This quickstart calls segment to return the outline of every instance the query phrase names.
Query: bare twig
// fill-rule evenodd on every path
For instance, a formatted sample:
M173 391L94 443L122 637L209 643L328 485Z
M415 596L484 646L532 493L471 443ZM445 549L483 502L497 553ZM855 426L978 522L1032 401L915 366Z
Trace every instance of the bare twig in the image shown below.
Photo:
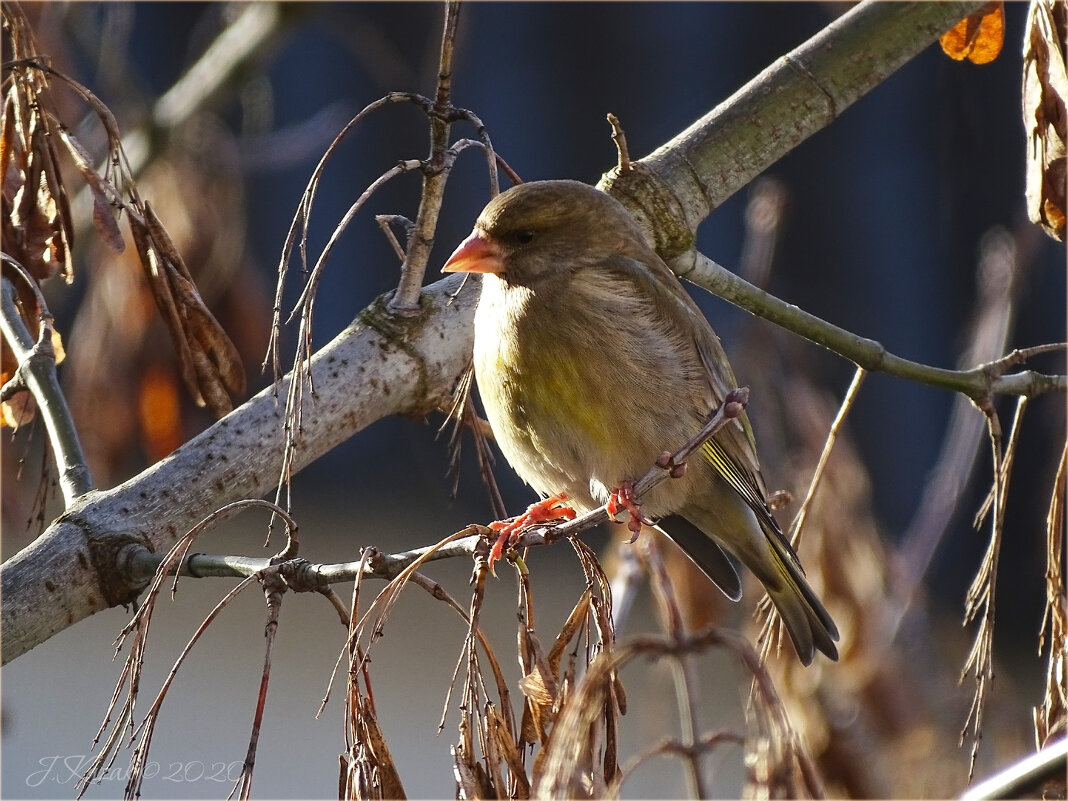
M464 428L470 429L480 475L488 494L493 515L499 520L506 518L505 505L493 473L494 455L488 443L493 436L490 426L478 416L472 393L474 378L473 366L468 368L461 377L454 393L454 401L445 422L439 432L452 420L453 428L449 440L449 472L454 476L450 496L457 497L461 468L460 459Z
M403 262L406 243L403 247L398 240L391 226L395 224L403 227L406 242L410 238L415 224L408 218L401 215L389 215L381 214L376 216L375 220L383 231L394 250L400 261Z
M696 749L699 742L697 698L692 661L687 654L671 658L671 665L681 737L681 747L678 753L685 765L689 797L700 799L709 797L708 788L705 783L701 768L701 750ZM654 540L646 539L646 559L650 575L650 584L662 618L666 622L667 634L678 643L685 637L686 631L681 612L670 581L656 548L649 546Z
M173 567L187 559L188 552L201 533L210 529L221 518L250 507L265 507L282 518L287 524L287 542L285 547L272 561L276 564L297 554L296 523L285 511L268 502L258 499L249 499L230 504L212 513L177 541L161 562L149 587L143 602L116 640L116 655L130 635L134 635L132 645L94 746L107 727L116 708L122 688L127 687L125 700L98 756L88 767L79 782L79 797L90 784L113 764L119 750L122 731L129 730L130 742L140 734L140 739L131 756L127 796L132 798L139 795L153 735L163 701L181 665L199 639L228 603L253 582L265 578L262 571L246 577L227 593L201 623L177 658L144 719L135 729L133 718L152 615L166 577L174 572ZM177 586L177 574L171 586L172 598ZM266 674L261 686L261 693L265 691ZM269 647L265 669L269 668ZM253 743L254 748L256 728L254 728Z
M1065 762L1068 757L1068 737L1062 737L1035 753L1031 754L991 777L975 785L961 796L961 801L989 801L995 799L1037 797L1042 796L1042 784L1048 781L1064 781Z
M805 523L828 462L830 455L847 415L853 407L867 372L859 366L829 429L825 443L812 477L805 497L791 527L791 543L796 551L799 546ZM783 620L766 592L757 604L757 618L760 622L758 638L761 658L764 662L773 649L780 648L783 641Z
M661 756L675 756L687 760L694 760L715 750L719 745L729 743L743 746L746 740L743 735L728 731L713 731L704 733L693 745L686 745L670 738L666 738L648 748L622 767L618 778L611 783L606 797L616 798L620 795L619 791L626 780L648 761ZM707 796L695 796L695 798L702 798Z
M607 119L612 129L612 138L616 146L618 155L617 169L620 173L624 173L631 169L631 163L625 133L619 120L612 112L607 113Z
M166 129L174 129L211 101L233 78L234 74L266 49L282 30L283 10L279 3L272 2L258 2L241 8L229 25L219 33L194 64L158 100L153 107L152 118L154 125Z
M1056 735L1068 733L1068 688L1065 683L1066 665L1068 658L1068 594L1066 590L1063 571L1064 558L1066 489L1068 485L1068 443L1066 443L1061 456L1053 484L1046 524L1047 563L1045 579L1046 585L1046 603L1039 638L1039 655L1047 643L1047 630L1049 653L1045 694L1041 705L1033 710L1037 745L1046 746Z
M262 367L265 371L270 365L276 382L281 379L283 371L279 349L283 310L282 300L289 263L292 257L294 247L299 247L301 268L305 275L309 272L307 254L309 225L317 191L326 168L331 158L350 133L373 112L388 105L404 103L416 105L426 111L429 107L429 101L417 94L405 92L392 92L367 105L350 120L334 138L316 165L302 195L284 241L279 262L271 334Z
M1005 506L1014 457L1028 398L1019 397L1007 446L1002 450L1000 423L992 405L983 410L987 413L993 456L993 486L985 504L977 516L976 525L980 525L988 509L993 509L990 540L981 565L967 594L964 621L965 625L980 616L980 624L971 650L966 660L960 676L961 682L970 673L974 673L976 684L972 703L960 735L961 746L970 733L971 745L969 779L973 772L981 740L983 715L987 691L994 677L993 660L993 638L997 573L1004 528Z
M825 445L813 474L806 496L793 522L791 534L791 543L796 550L799 546L804 526L816 492L823 476L830 455L846 417L856 401L862 383L867 373L863 368L858 367L828 433Z
M444 158L454 109L451 103L452 63L457 26L461 4L458 0L446 0L437 85L433 108L430 114L430 130L431 144L429 157L424 169L423 191L412 234L409 241L398 287L388 306L392 312L404 315L419 314L418 300L443 198L448 172L444 167Z

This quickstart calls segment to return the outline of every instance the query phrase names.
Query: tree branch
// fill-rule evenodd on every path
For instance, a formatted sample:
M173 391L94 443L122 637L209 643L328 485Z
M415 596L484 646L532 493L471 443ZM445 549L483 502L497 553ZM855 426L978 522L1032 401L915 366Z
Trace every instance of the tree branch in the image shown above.
M88 493L49 527L42 536L0 566L0 618L2 662L6 663L75 622L108 607L132 601L144 583L117 575L118 555L131 544L162 552L210 511L238 498L260 497L274 488L283 453L283 410L278 407L274 386L268 388L154 466L112 490ZM352 324L312 358L311 368L317 391L306 398L302 434L291 464L295 472L372 422L393 414L421 415L448 403L452 386L467 364L471 347L470 326L476 295L473 283L461 288L460 278L448 278L426 289L420 298L424 317L399 320L386 312L382 298L363 311ZM289 377L276 389L284 395Z
M84 457L78 435L58 379L55 355L51 338L52 334L51 315L42 307L41 331L39 341L35 343L18 310L15 289L6 276L2 281L2 310L0 314L0 329L19 363L16 375L12 380L21 382L37 401L39 412L43 418L58 469L59 479L65 506L69 507L76 499L92 489L93 482Z
M939 35L984 4L981 0L962 2L883 2L864 0L790 53L777 60L721 104L668 142L621 173L618 167L604 176L601 183L634 211L666 261L692 249L695 229L710 212L804 140L833 122L843 111L938 39Z
M1027 371L1006 375L1006 371L1021 360L1014 354L963 370L946 369L914 362L891 353L879 342L858 335L827 322L754 286L695 250L673 260L671 265L677 274L735 305L850 360L858 367L961 393L975 401L996 394L1035 396L1053 391L1064 392L1068 387L1068 377L1059 374L1053 376Z

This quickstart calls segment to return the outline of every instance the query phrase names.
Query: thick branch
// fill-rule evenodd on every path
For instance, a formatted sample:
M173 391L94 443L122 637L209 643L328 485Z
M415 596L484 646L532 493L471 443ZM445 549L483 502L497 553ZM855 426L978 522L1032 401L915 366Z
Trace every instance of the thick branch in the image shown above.
M647 231L666 261L693 247L693 231L710 212L804 140L833 122L844 110L935 41L943 32L984 4L979 0L964 2L881 2L865 0L788 54L783 56L686 130L638 162L638 169L620 174L618 168L603 179L602 184L614 186L618 197L648 222ZM661 186L652 186L642 178L650 172Z
M116 565L123 547L137 543L162 552L210 511L238 498L260 497L274 488L283 453L283 413L270 387L157 464L114 489L88 493L52 525L40 538L0 566L2 657L5 663L79 620L105 608L132 600L141 587L117 577ZM447 403L453 384L467 365L471 346L470 324L475 298L473 281L455 296L461 281L452 277L427 288L421 297L422 317L399 322L385 311L385 298L377 301L311 360L317 393L305 399L302 429L292 467L295 472L374 421L392 414L421 415ZM285 394L288 377L277 390Z

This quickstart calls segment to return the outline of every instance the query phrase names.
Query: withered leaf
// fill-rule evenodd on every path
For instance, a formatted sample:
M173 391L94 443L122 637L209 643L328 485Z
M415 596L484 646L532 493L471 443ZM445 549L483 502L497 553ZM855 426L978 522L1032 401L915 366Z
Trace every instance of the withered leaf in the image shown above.
M994 61L1000 53L1004 40L1004 2L990 2L964 19L940 37L940 43L944 52L949 56L958 61L966 58L976 64L985 64Z
M473 799L492 798L496 797L490 782L483 766L460 745L452 747L454 774L457 783L456 798L461 799Z
M118 213L109 198L110 193L103 178L97 173L88 154L81 145L69 132L65 127L60 127L58 132L61 141L65 144L73 162L85 181L93 198L93 223L97 232L105 243L118 254L125 250L125 242L118 225Z
M68 202L56 163L47 120L41 112L32 83L15 81L5 97L3 139L0 151L3 180L2 195L2 229L5 252L20 262L34 279L41 282L61 272L68 281L72 279L70 248L72 237Z
M518 684L525 697L537 706L551 706L554 699L548 685L552 680L544 675L536 666L535 669L520 678Z
M1068 4L1063 0L1034 0L1030 5L1024 49L1023 84L1023 120L1028 137L1026 183L1025 192L1030 219L1058 241L1064 241L1066 225L1066 142L1068 138L1068 70L1065 59L1065 49L1068 42Z
M555 677L547 661L539 640L533 630L525 627L520 631L525 675L519 680L519 686L527 700L521 724L521 737L524 742L546 742L549 729L555 717L554 706L556 701L557 685Z
M0 420L3 426L16 429L32 420L36 413L36 402L32 394L28 391L20 391L0 404Z
M560 659L567 645L585 623L590 607L592 595L592 590L587 588L576 603L560 631L548 656L548 661L550 668L554 675L558 671Z
M402 799L406 797L399 775L384 736L366 698L351 688L347 704L351 714L349 725L353 742L348 754L342 755L341 782L348 798L369 799Z
M219 418L233 409L232 396L242 394L245 388L245 374L238 351L204 303L181 256L161 222L147 202L134 208L143 216L129 215L135 245L158 308L169 330L177 351L180 372L187 388L199 404L206 406Z
M493 704L487 704L486 713L488 731L497 751L503 758L505 763L508 767L516 786L515 791L510 797L521 799L529 798L530 792L530 786L522 756L507 725Z

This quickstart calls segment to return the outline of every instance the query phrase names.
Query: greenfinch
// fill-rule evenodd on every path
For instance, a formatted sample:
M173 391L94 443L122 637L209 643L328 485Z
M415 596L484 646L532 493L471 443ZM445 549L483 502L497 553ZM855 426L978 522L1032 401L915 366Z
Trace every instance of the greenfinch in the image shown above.
M485 412L500 449L516 472L542 496L563 496L579 512L622 505L632 512L631 530L656 523L730 599L741 597L739 577L723 548L741 560L761 581L779 612L802 664L810 664L816 649L837 660L838 629L808 583L797 556L769 509L749 421L743 411L699 450L681 476L659 484L638 501L628 492L664 451L675 451L696 434L736 381L719 340L703 315L619 201L593 187L574 181L556 180L520 184L497 196L482 211L470 236L451 254L442 271L484 274L474 322L474 371Z

